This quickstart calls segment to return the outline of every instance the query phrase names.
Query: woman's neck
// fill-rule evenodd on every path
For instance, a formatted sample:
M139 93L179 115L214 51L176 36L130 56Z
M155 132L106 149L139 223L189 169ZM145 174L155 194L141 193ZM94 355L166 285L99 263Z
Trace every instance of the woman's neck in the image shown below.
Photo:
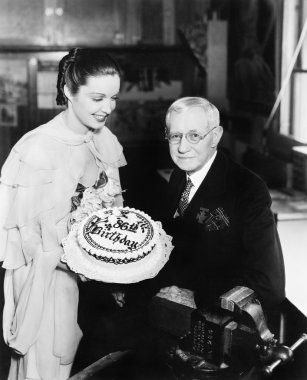
M84 134L88 133L90 129L88 128L83 124L80 121L76 116L72 109L69 107L64 111L63 112L63 116L65 124L67 127L69 129L74 132L78 134Z

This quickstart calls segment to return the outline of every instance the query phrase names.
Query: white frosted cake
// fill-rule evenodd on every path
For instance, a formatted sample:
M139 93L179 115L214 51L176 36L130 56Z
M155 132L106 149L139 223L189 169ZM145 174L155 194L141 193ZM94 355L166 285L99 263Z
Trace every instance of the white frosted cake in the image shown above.
M78 241L80 245L84 250L97 259L108 263L121 264L125 264L139 260L143 258L150 253L156 244L159 237L158 227L154 221L147 215L141 211L133 209L123 208L109 208L99 210L80 223L78 230Z
M163 231L161 223L153 221L151 217L142 211L126 207L103 208L92 213L80 222L74 224L70 233L63 243L65 253L62 259L74 271L92 279L108 282L129 283L141 281L155 276L166 263L172 249L171 238Z

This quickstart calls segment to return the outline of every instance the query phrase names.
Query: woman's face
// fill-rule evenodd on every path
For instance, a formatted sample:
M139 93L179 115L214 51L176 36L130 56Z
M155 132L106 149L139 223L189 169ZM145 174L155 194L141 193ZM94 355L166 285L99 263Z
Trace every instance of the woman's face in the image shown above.
M115 109L117 97L120 89L120 79L118 75L102 75L100 76L93 76L89 77L85 85L79 87L79 91L74 95L70 94L69 90L65 86L65 93L68 99L68 107L69 111L72 111L73 123L77 123L74 128L81 132L87 132L88 128L95 130L100 129L104 126L107 119L111 112Z

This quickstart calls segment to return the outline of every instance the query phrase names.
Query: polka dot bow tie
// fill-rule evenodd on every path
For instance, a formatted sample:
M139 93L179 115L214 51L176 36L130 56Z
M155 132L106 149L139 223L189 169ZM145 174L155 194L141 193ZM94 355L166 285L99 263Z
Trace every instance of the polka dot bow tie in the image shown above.
M193 184L190 178L188 176L187 178L186 185L181 197L180 202L179 200L178 211L180 216L184 216L183 215L189 203L189 197L190 191L193 186Z

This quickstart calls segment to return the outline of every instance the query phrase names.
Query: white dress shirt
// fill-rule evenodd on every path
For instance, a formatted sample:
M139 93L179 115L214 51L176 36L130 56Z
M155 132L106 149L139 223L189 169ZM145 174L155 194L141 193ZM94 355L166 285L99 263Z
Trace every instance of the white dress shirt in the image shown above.
M193 186L191 189L189 196L189 203L193 197L204 179L206 176L216 156L217 152L215 152L213 156L210 159L201 169L196 172L195 172L190 175L187 174L187 176L189 176L193 184Z
M190 175L186 173L187 179L189 175L189 177L191 181L193 184L193 186L190 191L189 196L189 204L192 199L202 182L206 176L216 156L217 152L215 152L208 162L199 170L195 172ZM174 217L174 218L178 216L179 216L178 210L176 210Z

